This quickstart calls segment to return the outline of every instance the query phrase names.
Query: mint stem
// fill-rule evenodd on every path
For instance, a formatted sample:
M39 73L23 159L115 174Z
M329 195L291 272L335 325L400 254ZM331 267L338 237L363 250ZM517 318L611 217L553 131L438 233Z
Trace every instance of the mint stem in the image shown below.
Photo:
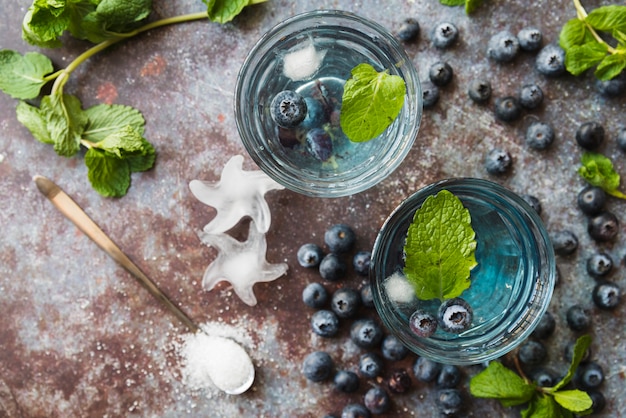
M618 51L602 39L593 27L592 27L586 22L586 18L588 14L580 2L580 0L573 0L574 5L576 9L578 19L582 21L595 39L599 43L605 46L610 54L614 54L618 52Z

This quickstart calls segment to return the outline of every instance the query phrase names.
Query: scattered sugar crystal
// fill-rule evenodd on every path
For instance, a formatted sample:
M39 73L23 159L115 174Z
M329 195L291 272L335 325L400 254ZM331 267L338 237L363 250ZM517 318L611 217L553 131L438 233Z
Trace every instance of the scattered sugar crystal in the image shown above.
M297 81L306 80L312 78L321 66L325 55L327 51L317 51L311 39L307 44L307 45L297 50L287 53L283 58L283 74L293 81Z
M386 292L389 299L397 303L410 303L414 301L415 297L414 289L401 272L397 271L385 279L384 286Z

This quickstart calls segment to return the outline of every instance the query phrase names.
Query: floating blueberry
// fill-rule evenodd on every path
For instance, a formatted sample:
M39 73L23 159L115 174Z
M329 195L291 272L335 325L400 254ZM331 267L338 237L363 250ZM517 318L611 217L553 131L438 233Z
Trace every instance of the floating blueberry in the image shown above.
M409 353L408 348L395 336L391 334L385 336L382 342L381 351L385 359L393 361L399 361L405 358Z
M488 42L487 49L487 55L492 59L498 62L509 62L516 56L519 50L519 42L517 37L510 32L505 30L506 31L501 31L492 36Z
M487 102L490 98L492 94L492 89L491 84L488 80L482 79L475 79L470 82L468 89L468 94L471 100L479 104Z
M579 367L576 373L575 380L578 386L585 390L590 389L596 389L603 383L604 379L604 373L602 367L597 363L592 361L582 365Z
M357 314L361 299L360 294L356 289L345 287L336 290L333 294L331 300L331 310L340 318L350 318Z
M397 38L404 42L412 42L416 40L419 35L420 31L420 26L417 20L413 18L406 18L402 23L397 30L396 33Z
M604 252L599 252L590 256L587 260L586 269L589 274L595 278L603 277L610 273L613 267L613 261L610 255Z
M353 266L356 273L361 276L368 276L370 267L371 255L371 251L358 251L353 258Z
M591 316L590 311L580 305L573 305L567 310L566 315L566 320L568 325L573 331L577 331L582 332L588 330L591 326Z
M446 364L441 366L441 368L436 380L436 387L441 388L447 389L456 387L460 382L461 378L461 370L458 366Z
M519 98L519 102L521 106L527 109L534 109L538 107L543 101L544 95L542 89L536 84L526 84L520 89Z
M300 143L298 137L298 133L296 129L288 128L284 128L276 125L276 134L278 138L281 145L286 148L293 148Z
M463 405L463 399L461 393L458 389L449 388L451 389L441 389L436 392L435 403L440 413L445 416L455 416L460 412Z
M524 201L529 204L534 211L539 215L541 215L542 209L541 203L538 198L532 195L528 194L522 194L521 196Z
M593 216L599 214L603 210L606 199L606 193L600 187L594 186L587 186L578 193L577 202L578 206L585 215Z
M278 93L273 99L270 106L270 114L275 123L279 126L285 128L293 128L300 124L303 121L307 114L307 107L306 102L302 96L296 92L291 90L285 90Z
M587 150L593 150L599 147L604 140L605 134L604 127L597 122L593 121L591 122L587 122L580 125L576 132L575 137L577 143L581 147Z
M302 293L302 298L304 303L308 306L312 308L320 308L326 305L328 301L328 293L326 289L321 283L314 282L307 285L304 289Z
M501 121L506 122L512 122L518 119L521 115L521 107L519 103L518 99L512 96L507 96L500 98L496 99L494 109L496 118Z
M327 161L332 156L333 148L332 140L329 133L321 128L315 128L310 130L306 134L306 148L310 155L321 161Z
M564 256L569 255L575 252L578 247L578 239L576 235L572 232L568 230L561 230L559 231L553 232L550 236L554 250L557 255Z
M525 140L527 145L531 148L537 150L545 150L552 145L555 136L554 131L551 125L547 123L537 121L530 124L526 132Z
M429 78L433 84L439 87L446 86L451 82L453 75L453 70L451 66L446 62L438 61L440 62L436 62L429 67Z
M335 336L338 332L339 328L339 321L337 316L334 312L327 310L318 310L312 315L311 320L311 327L314 333L322 337L331 337Z
M468 329L471 325L473 317L473 311L470 305L463 298L453 298L444 301L440 306L438 310L438 326L445 331L453 333L460 333Z
M510 154L506 151L499 148L495 148L490 151L487 154L484 161L484 166L486 170L489 174L496 175L501 175L507 173L511 167L512 163L512 159Z
M532 366L541 364L545 359L547 355L547 351L545 347L541 342L533 340L528 340L521 344L518 350L518 358L520 362L526 365Z
M362 375L369 378L375 378L381 375L383 368L383 362L381 358L376 354L372 352L369 352L362 355L359 360L359 370Z
M383 337L383 332L380 326L372 319L358 319L352 325L350 331L350 335L353 342L358 346L364 348L372 348L378 346Z
M531 336L538 339L546 339L551 336L556 328L556 322L554 316L548 311L546 311L541 318Z
M423 81L421 87L422 87L423 107L426 109L431 108L438 102L440 95L439 88L430 81Z
M565 52L558 44L551 43L542 48L537 55L535 63L535 67L541 74L552 77L561 75L566 72L565 65Z
M388 380L387 385L392 392L397 393L404 393L408 391L412 386L412 381L407 371L403 369L399 369L393 371Z
M359 387L359 378L354 372L345 370L340 370L335 374L334 378L334 382L335 388L341 392L347 393L351 393L356 391Z
M413 372L416 379L423 382L431 382L435 380L439 374L441 369L441 364L429 359L425 357L418 357L414 364L413 368Z
M604 211L589 219L588 230L589 235L595 240L601 242L611 241L615 238L619 230L619 223L616 216L612 212Z
M447 22L443 22L436 25L433 29L431 35L431 40L433 44L436 48L444 49L450 47L458 38L459 33L457 27L453 23Z
M341 418L370 418L371 416L370 412L363 404L352 403L345 406L342 411Z
M538 50L541 46L543 37L541 31L534 27L525 27L518 32L517 36L519 43L521 49L528 52L533 52Z
M409 324L411 331L417 335L417 336L427 338L434 334L437 328L437 320L434 316L427 312L419 309L412 313L409 319Z
M307 268L318 267L323 257L323 249L316 244L310 243L306 243L299 248L297 252L297 260L301 266Z
M380 386L377 385L372 387L368 390L364 396L364 404L367 409L373 414L382 414L388 411L390 407L391 403L390 397L386 391Z
M354 230L349 226L345 224L335 224L326 230L324 236L324 241L332 253L344 253L350 251L353 247L356 240L356 236Z
M332 281L336 281L344 277L347 271L347 266L344 260L334 253L330 253L325 256L320 263L319 268L320 276L325 280Z
M616 308L620 304L621 294L621 288L615 283L607 281L603 281L596 284L592 292L592 299L597 307L604 310L611 310Z
M304 360L302 367L302 372L307 379L316 382L324 381L330 377L334 366L331 358L328 353L321 351L311 352Z

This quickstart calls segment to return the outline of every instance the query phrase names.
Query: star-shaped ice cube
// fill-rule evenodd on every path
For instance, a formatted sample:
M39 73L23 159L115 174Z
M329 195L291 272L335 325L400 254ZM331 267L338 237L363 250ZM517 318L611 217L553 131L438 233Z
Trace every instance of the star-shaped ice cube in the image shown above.
M252 219L259 232L268 232L271 222L271 215L269 207L264 197L265 193L271 190L281 190L283 187L261 171L246 171L242 170L243 156L235 154L226 164L223 169L220 181L216 183L207 182L199 180L192 180L189 185L192 194L201 202L216 209L217 215L203 228L206 233L219 233L227 231L236 225L243 217L248 216Z
M253 289L254 283L273 281L286 273L288 267L286 263L271 264L266 261L266 253L267 245L264 233L259 232L251 221L247 240L242 242L225 233L214 234L201 231L198 235L203 243L218 250L218 254L214 261L207 267L203 279L203 287L210 292L218 282L225 281L230 282L235 292L243 302L251 306L256 305L257 301Z

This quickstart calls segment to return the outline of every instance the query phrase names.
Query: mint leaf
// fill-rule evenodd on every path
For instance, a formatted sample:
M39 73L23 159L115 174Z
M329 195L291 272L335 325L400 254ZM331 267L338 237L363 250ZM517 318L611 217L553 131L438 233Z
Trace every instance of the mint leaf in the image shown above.
M620 30L626 30L626 6L610 5L607 6L599 7L591 11L585 19L586 22L593 27L598 30L610 32L615 29Z
M98 43L108 39L117 37L119 33L124 33L136 28L138 23L147 18L151 11L152 5L152 0L102 0L95 10L86 15L81 25L81 38L87 39L94 43Z
M483 0L467 0L465 4L465 8L466 14L470 14L472 13L482 4Z
M551 389L552 394L553 393L559 390L569 383L574 375L575 372L589 346L591 343L591 337L588 335L583 335L576 340L573 351L572 361L565 376Z
M517 374L496 361L492 361L487 368L471 378L470 383L470 391L473 396L480 398L486 398L497 399L505 406L513 406L529 402L535 393L535 385L526 382Z
M240 13L244 7L254 4L258 4L268 0L202 0L207 6L207 12L210 20L219 23L226 23L230 21Z
M609 80L615 77L621 73L626 67L626 53L624 54L617 54L607 55L600 63L597 68L595 72L596 77L601 80Z
M61 45L59 38L67 29L77 38L84 39L81 26L82 21L85 16L96 8L98 1L90 0L35 0L29 9L23 21L22 30L23 38L31 44L43 47L55 47Z
M581 158L582 165L578 171L579 175L590 184L601 188L607 193L615 197L626 199L626 195L618 190L620 183L620 175L614 169L611 160L603 155L591 152L585 152Z
M54 144L54 140L51 138L47 129L46 121L38 107L30 105L25 102L21 102L17 105L16 112L18 121L28 129L35 138L41 142L49 144Z
M146 171L152 168L154 164L156 157L156 153L154 148L148 141L144 139L141 151L127 156L126 158L128 162L130 171L133 172L141 172Z
M85 163L88 169L88 178L92 186L97 192L106 197L120 197L125 195L130 185L130 170L128 162L115 156L98 149L90 148L85 155Z
M577 18L575 18L570 20L565 24L561 30L559 38L559 45L566 51L573 46L581 45L585 42L587 33L587 29L585 23Z
M568 390L553 392L552 394L556 402L563 407L572 412L578 413L582 413L588 410L592 407L593 402L589 395L585 392L580 390L575 389L573 390Z
M469 212L458 198L446 190L442 190L437 195L428 197L414 215L413 221L408 230L406 242L404 249L406 256L404 272L408 280L413 286L417 297L423 300L438 299L442 300L457 297L470 286L470 270L477 265L475 258L476 241Z
M571 412L563 410L554 400L551 396L543 396L535 397L526 409L521 411L521 418L568 418L572 417Z
M579 75L585 71L601 62L607 54L607 49L605 45L593 41L582 45L571 46L566 52L565 65L567 70L574 75Z
M88 122L83 133L83 137L90 142L99 142L111 134L118 131L126 126L130 126L142 136L144 129L145 121L141 113L136 109L129 106L101 104L87 108L84 112L88 119Z
M30 52L23 55L15 51L9 50L0 50L0 89L13 98L22 99L31 99L36 97L40 94L41 87L47 83L45 76L53 71L53 65L49 58L42 54L35 52Z
M53 94L55 95L44 96L41 101L40 108L41 115L45 118L47 130L51 139L54 143L54 148L58 155L69 157L74 155L80 148L81 136L88 120L86 115L82 110L80 100L74 96L63 94Z
M387 71L377 72L370 64L362 63L353 68L351 78L346 81L342 98L342 104L340 120L341 127L344 133L351 141L360 142L371 140L385 131L398 115L403 106L406 90L405 82L400 76L390 75Z
M442 5L451 6L458 6L465 5L466 1L467 0L440 0L440 2Z

